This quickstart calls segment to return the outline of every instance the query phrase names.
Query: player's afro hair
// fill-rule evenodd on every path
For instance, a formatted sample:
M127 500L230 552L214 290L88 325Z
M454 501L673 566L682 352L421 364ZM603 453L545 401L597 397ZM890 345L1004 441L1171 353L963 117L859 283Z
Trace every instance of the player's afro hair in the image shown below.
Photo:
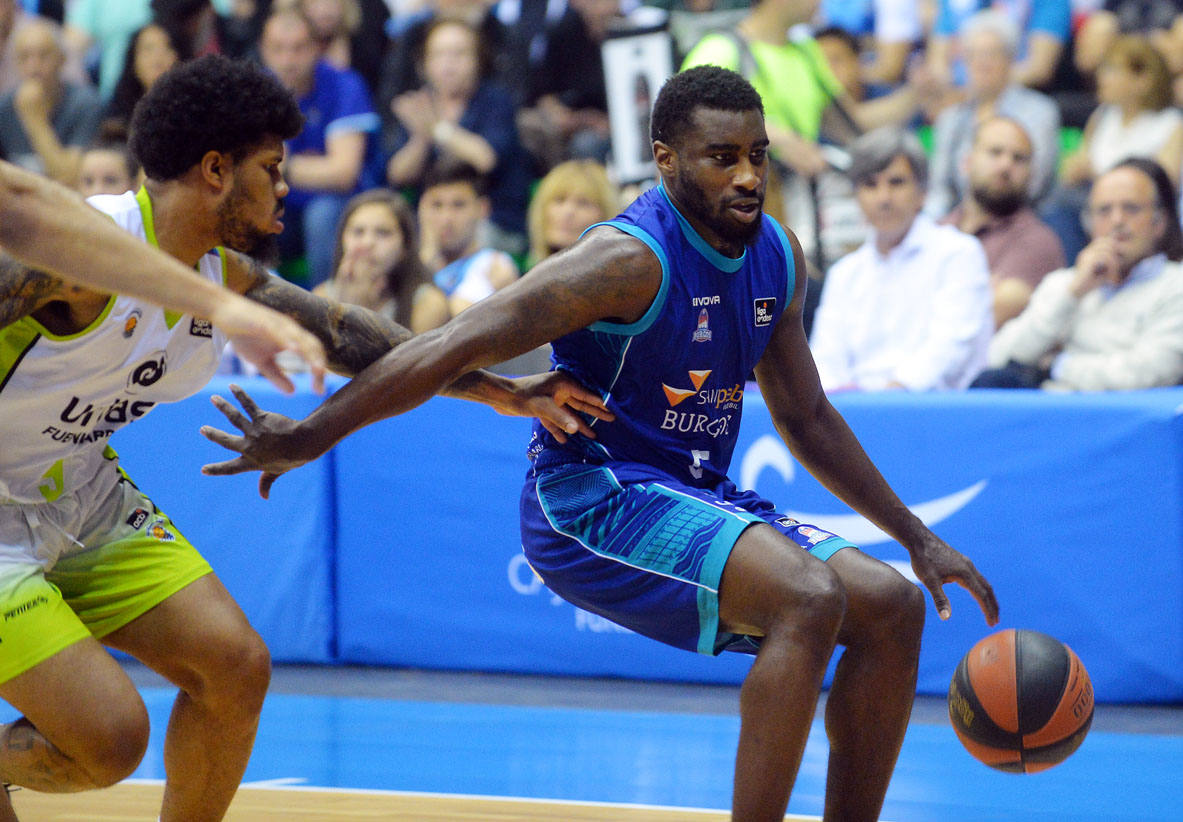
M762 114L764 110L760 96L746 79L736 72L716 66L705 65L691 68L673 75L663 84L655 103L651 118L651 138L676 148L686 130L691 127L693 111L698 108L737 112L757 110Z
M267 138L290 139L300 133L304 121L294 97L273 75L254 63L210 55L178 64L159 78L135 107L130 126L129 146L149 178L162 181L176 179L197 164L208 151L219 151L239 159L262 144Z

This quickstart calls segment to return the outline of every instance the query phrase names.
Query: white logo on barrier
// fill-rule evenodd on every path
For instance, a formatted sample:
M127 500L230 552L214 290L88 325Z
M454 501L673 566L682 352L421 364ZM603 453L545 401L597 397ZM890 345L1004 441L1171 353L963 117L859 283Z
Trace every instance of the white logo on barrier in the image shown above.
M523 595L534 595L546 591L550 593L551 605L558 605L564 602L561 598L545 589L544 583L531 567L523 554L517 553L511 557L508 564L507 573L510 586L517 593Z
M512 589L519 594L529 596L545 593L549 595L550 606L558 606L566 604L562 598L547 589L541 579L531 567L523 554L517 553L510 558L507 569L508 580ZM574 627L576 631L586 631L594 633L633 633L632 631L605 618L572 605L574 612Z
M745 453L741 462L740 489L754 489L760 474L766 467L776 471L787 485L795 478L795 464L790 453L781 440L771 435L764 435L756 440ZM787 510L783 513L799 521L811 524L836 534L858 545L866 546L891 541L890 537L859 514L830 514L802 512ZM928 501L909 505L909 509L930 528L967 506L987 486L987 480L983 479L955 493Z

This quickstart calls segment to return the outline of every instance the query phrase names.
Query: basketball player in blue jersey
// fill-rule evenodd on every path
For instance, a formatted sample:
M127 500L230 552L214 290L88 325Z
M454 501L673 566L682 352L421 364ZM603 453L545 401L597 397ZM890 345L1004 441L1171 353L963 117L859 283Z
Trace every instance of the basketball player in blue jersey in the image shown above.
M270 674L268 650L202 556L121 469L107 438L158 403L179 400L199 390L216 371L227 333L206 318L166 311L134 296L92 291L0 256L0 613L0 694L22 717L0 726L0 781L51 793L80 791L110 785L133 772L148 744L148 715L133 683L103 645L134 656L179 687L164 744L165 778L162 822L206 822L223 818L246 768ZM282 229L283 140L299 132L302 119L294 99L270 74L250 63L209 56L180 64L158 80L136 109L131 142L148 178L140 192L91 198L102 219L166 253L207 286L229 289L293 318L322 342L332 370L352 376L411 334L371 311L326 300L273 276L243 252L255 251ZM511 380L478 372L464 377L449 391L509 413L543 413L560 438L580 430L594 437L586 422L556 405L571 396L579 409L594 411L599 401L567 376ZM16 819L7 795L0 790L0 822ZM93 254L112 248L96 242Z
M807 275L797 238L762 213L768 143L760 97L739 74L708 65L677 74L662 87L652 114L653 151L662 181L613 221L591 228L579 242L437 330L414 338L371 366L299 423L261 411L240 391L245 415L223 400L219 405L243 435L206 429L207 436L241 454L204 470L214 475L258 468L264 490L283 471L311 459L361 425L407 410L467 371L552 341L557 366L600 392L616 420L594 422L595 440L577 435L562 443L538 426L529 450L533 462L520 498L525 556L551 589L578 606L669 644L708 655L734 649L756 654L740 695L741 729L735 770L733 819L782 820L806 742L828 661L837 645L844 646L825 709L830 748L825 819L847 822L877 819L909 720L925 609L921 589L840 537L777 514L772 504L737 488L727 479L748 374L753 370L778 430L798 460L841 498L901 543L944 619L951 614L943 583L957 581L973 594L991 625L999 618L994 592L970 561L933 534L893 494L820 388L800 318Z

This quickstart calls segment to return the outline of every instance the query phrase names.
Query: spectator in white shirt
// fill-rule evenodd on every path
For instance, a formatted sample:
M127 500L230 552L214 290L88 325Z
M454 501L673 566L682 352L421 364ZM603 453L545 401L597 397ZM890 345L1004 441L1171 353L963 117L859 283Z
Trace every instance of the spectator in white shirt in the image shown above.
M993 326L992 301L987 261L980 241L950 226L938 225L922 213L928 172L924 150L914 135L894 128L871 131L852 144L850 174L859 205L873 231L865 244L836 263L828 273L813 326L811 345L825 391L903 389L916 391L965 388L984 365Z
M1165 171L1153 160L1131 157L1100 176L1093 185L1084 217L1093 240L1077 255L1075 266L1048 273L1034 292L1026 309L999 330L989 349L989 369L975 380L974 387L1067 389L1072 390L1130 390L1183 383L1183 240L1173 187Z

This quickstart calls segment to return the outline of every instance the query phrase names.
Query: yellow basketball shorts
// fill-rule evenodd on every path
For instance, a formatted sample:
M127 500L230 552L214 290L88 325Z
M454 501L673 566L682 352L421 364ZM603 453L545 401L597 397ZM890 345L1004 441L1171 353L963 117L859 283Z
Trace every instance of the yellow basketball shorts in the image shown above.
M87 636L101 638L122 627L212 570L208 563L173 525L172 521L118 468L115 482L106 481L94 504L87 504L85 491L66 501L34 505L0 505L0 682L5 682Z

